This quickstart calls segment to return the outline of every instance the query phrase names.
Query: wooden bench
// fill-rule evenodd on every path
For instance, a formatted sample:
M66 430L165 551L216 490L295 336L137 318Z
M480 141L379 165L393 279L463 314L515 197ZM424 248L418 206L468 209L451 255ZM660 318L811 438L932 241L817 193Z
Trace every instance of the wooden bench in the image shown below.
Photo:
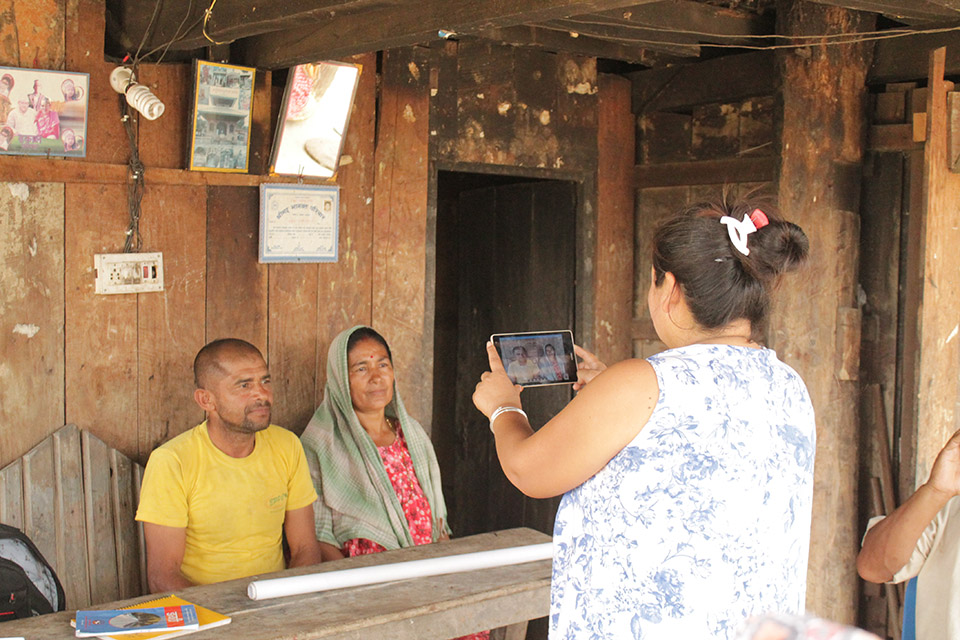
M64 587L67 610L138 596L146 592L142 530L134 519L143 468L90 434L71 424L65 426L40 443L22 457L0 470L0 522L20 528L31 538L57 573Z

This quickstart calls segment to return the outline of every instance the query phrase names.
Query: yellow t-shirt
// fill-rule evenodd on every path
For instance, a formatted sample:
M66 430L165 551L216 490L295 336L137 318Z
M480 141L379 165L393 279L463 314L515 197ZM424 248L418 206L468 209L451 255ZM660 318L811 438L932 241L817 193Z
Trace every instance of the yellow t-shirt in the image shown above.
M167 442L152 453L145 470L136 520L172 527L186 528L186 545L181 571L186 578L198 584L206 584L284 569L281 540L285 512L311 505L317 498L300 441L291 431L273 425L257 433L254 451L246 458L232 458L216 448L210 439L205 422Z

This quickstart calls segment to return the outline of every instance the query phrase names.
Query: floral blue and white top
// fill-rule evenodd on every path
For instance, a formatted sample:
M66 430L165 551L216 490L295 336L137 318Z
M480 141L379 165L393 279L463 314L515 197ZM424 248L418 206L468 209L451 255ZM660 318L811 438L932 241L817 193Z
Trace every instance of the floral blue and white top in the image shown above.
M749 616L769 612L802 613L804 606L812 504L815 439L814 412L805 386L798 374L767 349L698 344L666 351L647 359L656 371L660 396L650 419L636 437L593 477L564 496L555 520L550 630L550 640L610 638L677 639L732 638Z

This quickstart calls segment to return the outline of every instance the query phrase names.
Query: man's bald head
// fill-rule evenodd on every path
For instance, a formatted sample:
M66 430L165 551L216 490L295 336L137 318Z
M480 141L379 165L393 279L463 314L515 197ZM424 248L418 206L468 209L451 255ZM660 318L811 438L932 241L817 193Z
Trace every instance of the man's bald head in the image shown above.
M255 356L263 360L263 356L255 346L243 340L231 338L226 338L213 341L204 346L198 353L194 362L195 386L200 389L209 389L219 378L228 372L221 362L230 358Z

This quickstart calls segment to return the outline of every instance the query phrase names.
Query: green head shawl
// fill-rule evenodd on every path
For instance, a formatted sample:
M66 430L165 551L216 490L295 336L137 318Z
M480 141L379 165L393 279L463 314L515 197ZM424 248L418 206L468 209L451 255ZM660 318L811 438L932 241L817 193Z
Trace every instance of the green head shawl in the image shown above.
M327 363L327 379L323 401L316 411L301 437L313 481L319 497L316 513L316 532L319 540L341 548L346 541L356 538L369 539L390 550L414 545L402 507L390 482L376 446L361 425L354 410L350 392L347 346L350 335L364 326L359 325L340 333L330 345ZM418 481L431 507L434 541L446 530L446 509L442 494L439 469L431 441L419 423L407 414L394 382L393 399L385 409L386 415L399 420Z

